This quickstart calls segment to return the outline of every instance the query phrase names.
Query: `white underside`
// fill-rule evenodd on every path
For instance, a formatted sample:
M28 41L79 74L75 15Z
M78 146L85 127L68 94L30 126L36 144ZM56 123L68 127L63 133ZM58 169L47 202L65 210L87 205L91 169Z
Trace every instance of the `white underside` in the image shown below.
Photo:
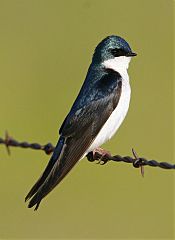
M112 137L120 126L124 119L127 113L129 107L130 97L131 91L129 81L129 77L127 71L128 65L130 61L130 57L125 57L121 56L123 57L118 57L114 59L108 60L104 62L104 67L109 68L119 72L122 78L122 86L121 95L117 106L110 116L109 118L104 125L91 145L81 159L87 155L90 152L99 147L104 143L107 141L112 138Z

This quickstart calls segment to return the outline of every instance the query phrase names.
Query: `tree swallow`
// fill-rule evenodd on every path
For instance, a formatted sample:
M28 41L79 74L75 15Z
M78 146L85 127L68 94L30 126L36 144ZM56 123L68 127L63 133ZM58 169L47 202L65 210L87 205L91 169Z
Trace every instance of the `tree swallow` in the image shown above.
M131 88L130 90L129 77L127 71L131 58L137 54L132 51L128 43L121 37L112 35L107 37L98 44L93 55L91 64L88 70L87 75L79 93L70 111L63 122L59 131L60 136L52 156L46 168L41 176L29 192L25 199L25 201L31 198L28 207L30 208L34 206L36 211L41 201L55 186L59 184L62 180L74 166L77 162L83 158L89 153L94 151L113 136L123 121L127 113L129 107Z

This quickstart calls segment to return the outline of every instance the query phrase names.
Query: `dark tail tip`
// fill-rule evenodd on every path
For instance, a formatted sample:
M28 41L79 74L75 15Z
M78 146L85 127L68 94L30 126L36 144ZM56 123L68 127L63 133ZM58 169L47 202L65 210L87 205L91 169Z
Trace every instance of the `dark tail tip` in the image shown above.
M27 195L25 198L25 202L27 202L29 199Z
M34 211L36 211L38 208L40 204L41 200L37 202L34 201L32 201L33 199L29 202L29 204L28 204L28 208L31 208L35 206ZM35 205L36 205L36 206Z

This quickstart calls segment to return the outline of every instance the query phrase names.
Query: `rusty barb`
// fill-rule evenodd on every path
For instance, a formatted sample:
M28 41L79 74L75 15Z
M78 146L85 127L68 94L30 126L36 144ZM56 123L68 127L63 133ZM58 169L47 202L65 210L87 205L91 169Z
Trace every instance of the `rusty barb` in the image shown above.
M97 160L103 163L100 164L103 165L110 161L117 162L131 163L132 164L134 168L140 168L141 174L143 177L144 175L144 166L157 167L164 169L175 169L175 164L171 164L166 162L158 162L155 160L148 160L144 158L138 156L135 150L133 148L132 151L133 157L127 156L121 157L123 156L117 155L112 156L107 150L105 155L98 152L95 154L90 153L86 156L88 160L92 162L93 161ZM7 131L5 133L5 138L0 138L0 143L1 145L5 145L8 154L10 155L10 147L14 147L29 148L35 150L41 150L45 152L46 154L50 154L54 151L55 147L50 143L48 143L44 145L38 144L40 143L29 143L25 141L21 142L18 141L13 138L9 135Z

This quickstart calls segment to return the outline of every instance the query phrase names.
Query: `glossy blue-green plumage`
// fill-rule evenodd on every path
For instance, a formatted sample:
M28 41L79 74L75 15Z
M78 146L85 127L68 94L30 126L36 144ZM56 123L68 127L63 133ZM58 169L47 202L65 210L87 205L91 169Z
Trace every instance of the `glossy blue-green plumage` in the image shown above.
M103 80L105 76L110 74L106 71L106 70L103 65L103 62L109 59L113 58L113 56L110 50L111 49L121 49L125 51L127 53L132 53L132 51L128 43L122 38L118 36L112 35L111 35L102 40L97 46L94 53L92 60L92 62L88 70L87 75L79 93L69 113L67 118L64 122L65 125L65 123L72 115L75 112L80 109L87 105L91 102L96 100L106 94L109 94L116 85L117 84L116 79L116 77L114 82L114 78L109 79L110 75L108 78L108 81L103 89L103 91L101 91L98 84L97 83ZM120 76L118 73L118 78L120 78ZM62 129L63 125L61 128Z
M70 111L64 121L59 132L61 134L53 154L45 170L42 175L31 189L25 199L27 200L32 197L28 206L32 207L36 205L35 209L37 209L42 199L58 184L79 160L84 156L94 140L118 104L122 90L122 78L120 74L114 70L107 68L103 65L104 61L113 59L116 54L110 50L120 50L127 54L131 54L132 52L130 47L126 41L120 37L114 36L109 36L99 43L95 50L92 60L92 62L88 70L87 75L79 93Z

